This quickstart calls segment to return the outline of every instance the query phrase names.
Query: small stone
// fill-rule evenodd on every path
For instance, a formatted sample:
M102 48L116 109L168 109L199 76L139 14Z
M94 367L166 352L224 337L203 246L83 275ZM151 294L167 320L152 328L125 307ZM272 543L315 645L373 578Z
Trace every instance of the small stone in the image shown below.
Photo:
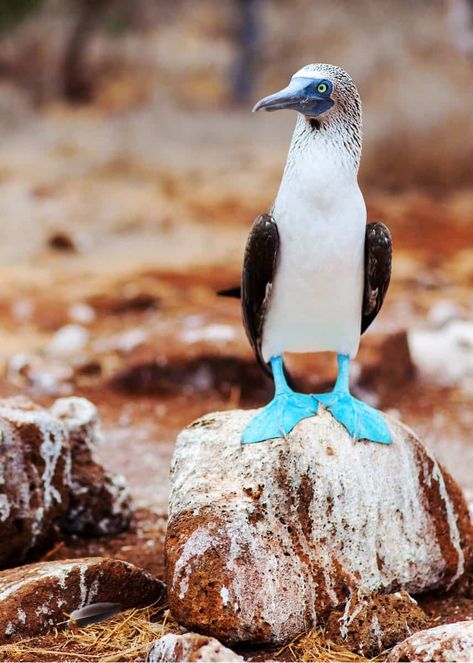
M150 605L161 600L164 596L164 585L148 573L127 562L97 557L55 562L44 562L7 570L0 572L0 643L5 643L42 634L66 623L69 613L91 603L102 602L119 603L123 610Z
M464 621L443 625L418 632L399 644L391 651L386 660L392 662L402 661L468 663L473 660L473 621Z
M88 305L82 302L78 302L71 305L68 310L69 318L75 323L82 325L86 325L90 324L95 321L96 315L94 309Z
M201 661L206 663L229 662L239 662L244 661L243 657L239 656L231 650L225 647L217 639L204 636L194 633L187 633L182 635L170 634L164 635L151 646L146 659L148 663L175 662L188 662Z
M399 592L394 594L382 595L371 598L361 598L356 602L348 601L345 610L331 612L327 621L326 630L326 635L329 640L349 648L351 651L359 653L367 657L372 657L393 646L411 634L428 626L429 621L427 616L414 600L405 592Z
M48 353L57 357L68 357L83 350L87 343L89 338L89 331L81 325L73 324L69 324L60 328L53 336L48 346Z
M177 621L187 627L228 642L280 643L289 640L319 622L321 615L345 605L351 596L404 591L415 593L437 588L448 588L462 578L473 558L473 527L461 490L408 428L386 416L394 440L390 446L353 440L343 427L322 407L317 416L302 420L285 439L275 439L259 444L241 446L241 434L255 411L230 411L211 414L193 423L178 435L172 466L169 520L166 543L167 579L170 609Z
M76 242L73 237L69 234L63 231L55 231L48 239L48 243L49 247L58 251L69 252L77 252L78 250Z

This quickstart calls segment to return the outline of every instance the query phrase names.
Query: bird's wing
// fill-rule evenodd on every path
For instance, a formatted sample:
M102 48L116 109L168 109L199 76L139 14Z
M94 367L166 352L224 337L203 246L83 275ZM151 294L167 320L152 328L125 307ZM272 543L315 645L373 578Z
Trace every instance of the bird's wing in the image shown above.
M259 362L267 373L271 374L270 370L262 355L263 328L265 316L270 298L273 281L279 257L279 233L274 219L268 214L263 214L256 219L252 227L247 241L244 258L241 287L243 321L246 333Z
M365 264L364 287L361 327L362 335L375 319L382 305L390 282L392 257L392 239L388 228L383 223L376 222L366 225L365 244Z

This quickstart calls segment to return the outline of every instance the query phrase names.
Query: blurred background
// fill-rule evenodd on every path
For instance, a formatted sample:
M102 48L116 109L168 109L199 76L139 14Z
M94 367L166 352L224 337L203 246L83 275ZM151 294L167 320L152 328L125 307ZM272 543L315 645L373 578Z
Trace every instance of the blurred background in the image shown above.
M308 62L330 62L348 69L358 85L364 102L364 150L360 178L371 220L382 219L393 232L395 256L393 280L383 312L364 339L352 378L359 396L405 420L434 448L473 501L473 322L473 182L473 5L467 0L177 0L2 0L0 7L0 288L2 395L25 394L41 403L68 393L83 394L98 403L106 432L98 453L130 481L138 507L137 532L156 525L156 514L166 517L168 463L177 431L198 415L219 408L262 405L272 390L255 363L241 327L239 304L214 297L215 290L238 283L244 243L254 217L269 208L277 189L295 119L293 112L251 115L251 107L259 97L283 87L295 71ZM303 389L320 389L336 377L332 356L292 357L291 367ZM151 543L147 549L131 540L99 544L159 573L162 560Z

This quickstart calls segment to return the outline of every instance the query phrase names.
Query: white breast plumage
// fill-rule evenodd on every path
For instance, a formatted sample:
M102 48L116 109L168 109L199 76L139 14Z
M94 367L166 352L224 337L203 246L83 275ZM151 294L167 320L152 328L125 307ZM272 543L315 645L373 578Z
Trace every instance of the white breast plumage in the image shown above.
M267 360L284 352L306 352L333 351L353 357L357 352L360 336L363 283L366 212L364 201L357 183L357 166L344 149L338 149L337 135L311 135L305 121L301 118L297 123L286 168L272 212L278 227L280 238L280 255L263 332L263 356Z

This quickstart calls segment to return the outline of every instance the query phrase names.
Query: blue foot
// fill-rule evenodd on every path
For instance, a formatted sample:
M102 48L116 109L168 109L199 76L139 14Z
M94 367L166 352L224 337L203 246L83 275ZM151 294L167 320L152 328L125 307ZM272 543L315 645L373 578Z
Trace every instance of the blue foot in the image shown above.
M288 391L274 397L272 401L261 410L250 422L245 429L242 436L242 444L251 444L285 436L293 429L300 420L313 416L317 413L318 405L316 400L310 395Z
M334 390L327 394L318 394L313 397L328 409L336 420L344 426L353 438L359 440L364 439L368 441L385 444L392 444L392 436L381 412L355 398L348 391L348 380L349 358L339 354L339 375Z
M242 436L242 444L251 444L286 436L300 420L313 416L317 413L318 405L317 401L310 395L294 392L288 385L285 378L282 357L278 356L271 359L271 365L275 382L275 395L272 401L261 410L250 422L245 429Z
M385 444L392 444L392 439L391 434L381 413L377 410L357 399L348 393L338 393L336 391L326 394L318 394L313 397L328 409L336 420L344 426L353 438L359 440L364 439L373 442Z

